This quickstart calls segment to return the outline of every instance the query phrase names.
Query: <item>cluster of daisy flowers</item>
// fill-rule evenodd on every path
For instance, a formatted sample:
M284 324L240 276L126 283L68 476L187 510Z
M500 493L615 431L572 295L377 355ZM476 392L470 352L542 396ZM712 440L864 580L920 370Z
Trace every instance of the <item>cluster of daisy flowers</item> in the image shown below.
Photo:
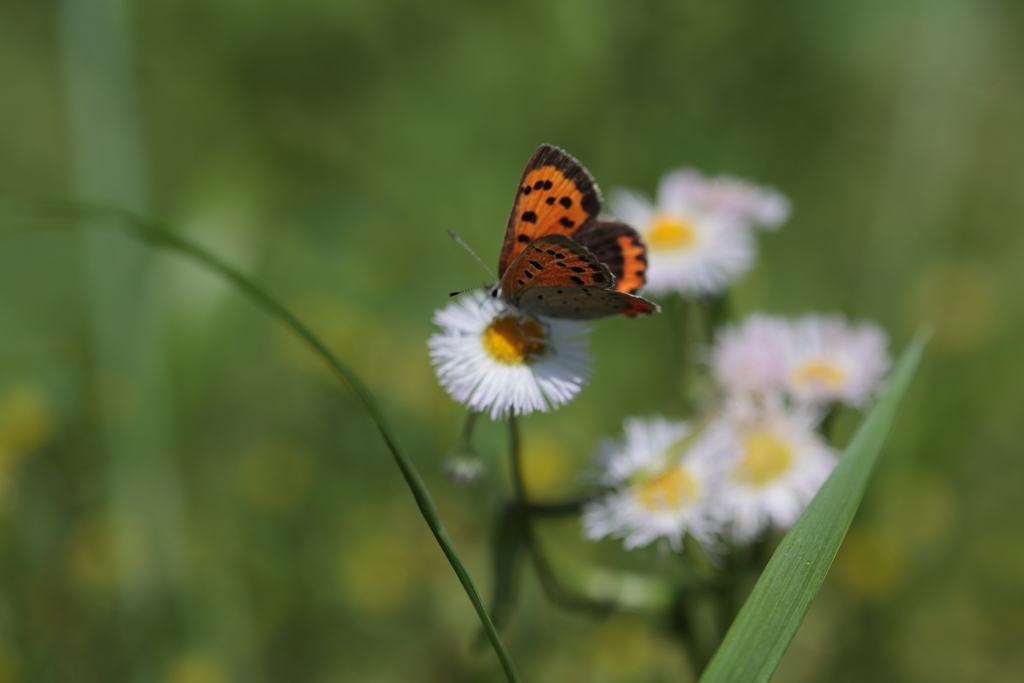
M822 420L838 403L861 409L877 393L889 364L886 335L873 324L852 325L841 316L810 315L794 320L760 314L718 332L711 354L710 369L721 398L690 422L657 417L627 419L623 439L602 444L600 481L604 492L584 506L583 529L588 538L621 537L627 550L662 539L678 550L687 535L709 545L721 537L735 543L747 543L770 528L789 528L834 468L838 455L821 433ZM557 408L573 399L588 382L591 373L586 336L590 325L568 320L532 318L492 292L477 291L435 313L434 322L442 329L427 342L440 384L457 401L496 420ZM615 216L634 226L647 244L648 269L644 295L692 297L720 292L750 269L756 256L756 229L779 227L790 215L789 201L778 192L726 176L707 178L692 170L680 169L664 175L653 202L633 191L617 190L610 201Z
M624 440L604 443L601 456L605 493L584 507L583 532L594 541L607 536L623 538L626 549L644 546L661 537L678 550L686 534L706 544L721 536L737 544L751 541L770 528L786 529L793 523L836 465L838 455L819 431L823 417L839 403L862 407L879 389L889 362L886 337L878 327L864 323L855 327L839 316L809 315L793 321L765 315L753 315L742 324L719 332L712 353L712 372L724 399L693 423L656 418L626 420Z

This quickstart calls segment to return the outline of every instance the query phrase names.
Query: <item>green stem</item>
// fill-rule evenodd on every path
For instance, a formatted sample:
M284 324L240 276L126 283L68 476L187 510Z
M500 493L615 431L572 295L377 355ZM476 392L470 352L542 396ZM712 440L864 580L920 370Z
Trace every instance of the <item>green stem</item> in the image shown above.
M521 464L521 451L519 431L516 418L513 414L508 420L509 430L509 451L511 475L514 501L517 506L523 506L527 505L526 496Z
M472 451L471 443L472 437L476 422L481 413L471 410L467 414L461 435L459 444L462 449L466 451Z
M137 236L158 246L172 249L189 256L209 267L234 284L267 312L288 326L325 360L352 391L370 414L408 485L424 519L450 563L475 609L508 680L512 683L519 681L514 665L487 612L472 579L462 562L440 518L423 481L372 394L352 370L340 361L310 329L285 307L252 280L204 249L176 235L157 222L129 211L115 207L75 202L49 202L27 206L30 215L11 215L6 204L0 204L0 219L7 221L86 218L101 215L109 215L123 220Z

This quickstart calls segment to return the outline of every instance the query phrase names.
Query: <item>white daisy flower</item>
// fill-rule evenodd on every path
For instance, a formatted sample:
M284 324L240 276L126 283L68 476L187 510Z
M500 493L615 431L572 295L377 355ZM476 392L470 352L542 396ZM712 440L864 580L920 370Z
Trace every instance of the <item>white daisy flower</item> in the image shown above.
M591 371L586 339L581 337L591 328L580 322L529 318L500 300L477 290L434 314L434 323L443 329L428 339L430 356L440 383L455 400L478 412L487 412L493 420L504 419L511 415L526 415L536 410L545 412L566 403L576 396L589 379Z
M684 294L714 293L721 290L729 282L750 269L756 250L751 229L756 225L775 228L789 216L789 201L776 191L724 176L709 179L691 169L681 169L664 175L659 185L656 204L652 205L645 197L633 192L620 190L612 195L611 206L616 216L637 228L648 247L647 291L657 295L675 291Z
M820 417L807 406L788 408L776 397L765 401L737 400L728 405L723 415L709 427L705 436L694 448L698 457L713 459L721 469L720 487L715 498L715 518L728 525L729 534L735 542L749 542L769 527L788 529L810 501L835 466L838 455L815 430Z
M787 391L800 401L815 402L841 401L856 407L863 406L880 387L882 378L890 364L887 348L887 336L878 326L871 324L852 325L840 315L827 316L812 314L794 321L787 336L785 383Z
M661 537L666 538L674 550L681 550L684 535L688 533L703 543L710 543L718 527L708 514L709 501L714 493L713 469L708 462L692 456L687 447L691 431L686 422L673 422L661 417L647 419L632 418L625 421L625 438L623 443L608 441L603 444L601 456L604 468L603 483L615 489L601 498L585 505L582 518L584 534L593 541L608 536L624 539L624 548L631 549L647 545Z
M717 334L712 351L711 365L715 380L727 393L735 395L764 395L782 388L786 375L789 326L783 318L754 313L740 325L727 327Z
M725 175L707 178L694 169L681 169L666 175L659 190L659 200L662 192L670 192L685 201L686 205L704 213L720 213L728 215L751 226L756 225L771 229L776 228L788 219L790 212L790 204L787 198L772 188L765 188L740 179Z

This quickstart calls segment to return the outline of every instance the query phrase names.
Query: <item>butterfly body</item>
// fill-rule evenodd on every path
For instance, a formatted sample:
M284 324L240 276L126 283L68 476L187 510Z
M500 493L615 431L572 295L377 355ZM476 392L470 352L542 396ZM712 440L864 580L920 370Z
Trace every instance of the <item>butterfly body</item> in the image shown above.
M533 155L523 174L506 230L499 261L499 281L493 292L528 315L581 320L595 319L618 314L630 316L657 312L656 305L634 294L643 284L646 267L646 250L635 229L619 221L598 219L602 202L596 184L583 166L561 149L543 144Z

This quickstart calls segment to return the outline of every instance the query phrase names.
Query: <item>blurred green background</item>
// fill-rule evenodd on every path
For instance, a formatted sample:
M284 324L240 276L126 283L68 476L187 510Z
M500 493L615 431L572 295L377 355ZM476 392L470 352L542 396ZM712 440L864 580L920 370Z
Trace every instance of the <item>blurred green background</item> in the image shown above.
M758 265L734 290L738 312L839 311L886 326L896 353L921 323L935 326L930 350L854 527L775 681L1024 681L1024 353L1024 5L1010 0L686 1L413 2L333 0L4 0L0 5L0 195L101 198L157 215L269 286L362 375L397 425L478 585L489 590L491 523L507 491L501 426L483 425L477 441L492 467L477 489L454 489L439 473L464 414L437 386L425 352L432 311L485 276L443 232L451 227L494 263L516 182L538 143L560 144L584 162L605 190L621 185L652 192L661 172L684 164L773 185L793 199L794 217L779 233L761 235ZM474 648L476 618L369 419L308 351L241 295L178 256L155 253L112 231L23 233L0 242L0 681L148 681L171 683L502 680L491 651ZM594 382L564 410L524 420L527 480L534 497L555 500L581 491L595 442L631 414L678 414L669 321L664 317L596 324ZM681 681L691 675L683 651L657 620L568 613L547 602L530 572L505 639L526 681ZM578 523L568 518L540 529L556 568L615 567L658 573L672 559L579 541Z

